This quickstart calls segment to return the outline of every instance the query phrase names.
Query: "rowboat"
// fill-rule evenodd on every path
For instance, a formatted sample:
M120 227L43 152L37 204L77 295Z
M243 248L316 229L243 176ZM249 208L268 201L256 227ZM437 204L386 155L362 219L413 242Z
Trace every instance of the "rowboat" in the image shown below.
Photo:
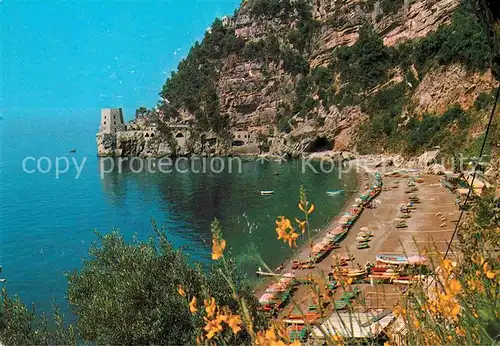
M404 228L408 227L405 221L403 220L398 220L396 224L396 228Z
M329 196L336 196L341 194L344 193L344 190L329 190L325 193Z
M350 277L355 277L359 276L366 275L366 270L354 269L349 269L347 273L347 276Z
M266 196L275 194L274 193L274 191L272 190L264 190L260 191L260 194Z
M406 264L425 264L427 260L425 257L419 256L413 256L407 257L403 255L391 255L377 254L376 257L376 261L379 262L387 264L401 265Z
M362 231L358 232L357 236L360 237L372 237L373 235L374 234L370 231Z

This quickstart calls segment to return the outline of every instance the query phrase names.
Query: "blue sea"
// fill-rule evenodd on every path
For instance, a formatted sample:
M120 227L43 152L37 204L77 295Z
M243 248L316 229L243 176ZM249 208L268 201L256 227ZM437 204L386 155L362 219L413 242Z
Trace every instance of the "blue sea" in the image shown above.
M80 268L87 257L89 247L96 239L94 231L105 233L118 228L129 241L135 235L140 239L145 239L152 234L151 219L164 227L168 238L176 247L182 247L194 262L209 263L211 241L210 223L215 217L221 221L229 253L236 258L241 267L251 278L258 265L247 257L247 253L256 249L273 268L293 252L288 246L276 240L275 221L277 216L284 215L292 218L299 215L297 208L300 185L304 186L317 208L312 219L312 225L317 231L336 215L357 187L356 175L352 173L339 178L336 172L315 174L311 169L302 174L302 163L298 160L281 163L251 160L242 162L242 172L198 173L191 171L184 173L135 173L128 170L106 174L101 179L100 160L96 155L95 134L98 128L100 113L99 109L83 110L56 110L52 116L42 116L32 113L11 111L2 115L4 119L0 121L0 226L0 263L3 268L1 275L10 294L18 294L27 305L34 303L42 310L49 310L53 296L66 311L65 299L67 283L64 273ZM68 159L71 164L67 172L56 177L54 167L57 157ZM43 156L41 170L46 171L48 162L52 163L52 169L45 173L26 173L21 165L27 156L26 167L30 171L36 168L36 161ZM345 189L346 194L328 198L326 191L330 189ZM260 196L260 190L275 190L274 196ZM78 180L74 161L80 165L85 161Z

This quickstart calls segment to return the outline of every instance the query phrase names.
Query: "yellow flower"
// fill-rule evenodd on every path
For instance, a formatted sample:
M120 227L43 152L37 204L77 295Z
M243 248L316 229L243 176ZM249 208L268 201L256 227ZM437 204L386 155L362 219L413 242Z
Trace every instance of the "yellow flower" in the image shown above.
M197 312L199 310L196 308L196 304L197 300L196 297L193 296L193 297L190 302L189 305L190 312L193 314Z
M226 323L228 324L228 325L232 330L234 334L236 334L241 330L242 320L240 316L238 315L230 315L227 319Z
M215 300L212 296L211 298L207 299L204 300L205 311L206 311L208 319L209 318L211 318L215 316L216 309L216 305Z
M223 239L217 239L215 236L212 240L213 245L212 248L212 260L217 260L223 256L223 252L226 246L226 241Z
M177 290L179 294L180 295L184 297L186 296L186 294L181 285L179 285L177 289Z
M285 339L286 335L285 329L281 326L275 323L268 330L264 332L261 331L257 333L255 345L276 346L285 346L287 345L284 341L280 339L280 337ZM296 344L291 344L294 345Z
M298 208L302 211L306 213L308 215L312 213L315 209L315 205L311 203L309 206L309 202L302 200L301 200L298 205ZM306 210L307 208L307 212Z
M472 262L479 265L483 265L484 261L484 257L482 255L478 254L473 254L471 257Z
M291 224L290 220L282 216L280 216L278 220L276 222L276 231L278 235L277 239L280 240L281 238L284 242L288 242L288 243L290 247L295 246L296 246L296 241L298 237L298 235L294 230Z
M440 308L440 312L447 317L456 318L457 316L460 312L461 307L460 306L457 302L451 301L447 301L449 302L441 302Z
M476 285L474 280L470 279L466 281L468 282L467 283L469 287L472 291L475 291L476 289Z
M298 207L301 211L305 212L305 205L303 204L306 204L302 201L300 201L298 205Z
M406 308L400 306L396 306L393 311L393 312L396 316L400 315L405 316L406 314Z
M283 216L280 216L276 222L276 229L278 233L278 229L282 231L286 231L288 229L292 229L292 226L290 220Z
M452 279L449 284L449 287L452 293L456 294L460 292L461 290L461 285L459 281L455 279Z
M315 209L314 203L313 205L312 203L308 211L307 212L308 215L312 213Z
M306 220L302 221L296 218L295 217L295 221L296 221L298 225L301 230L302 234L304 234L306 227Z
M488 279L492 279L495 278L496 274L495 271L493 271L490 265L486 262L483 265L483 269L485 274Z
M453 263L448 259L444 259L441 264L441 267L445 270L450 273L453 269Z
M334 334L333 336L332 334L331 340L338 344L341 343L342 343L343 340L341 335L339 334Z
M210 340L211 339L217 334L223 330L223 328L221 324L222 321L218 318L211 320L204 318L206 324L204 328L204 329L207 333L206 338Z

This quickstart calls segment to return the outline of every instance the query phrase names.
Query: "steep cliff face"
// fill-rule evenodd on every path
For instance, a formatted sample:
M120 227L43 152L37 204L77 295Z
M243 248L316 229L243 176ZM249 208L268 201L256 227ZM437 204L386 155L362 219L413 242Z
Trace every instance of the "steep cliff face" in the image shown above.
M357 130L361 124L369 120L370 116L357 104L343 106L321 102L311 109L306 116L293 114L298 84L304 75L291 73L284 68L284 59L261 61L245 58L244 54L232 54L223 62L218 81L218 90L221 101L221 111L229 115L232 126L276 134L276 140L281 142L283 137L288 144L271 146L279 151L294 152L304 150L319 138L327 138L336 150L352 150L355 146ZM306 59L311 72L321 66L333 65L332 54L340 47L352 46L358 41L360 28L370 24L387 47L394 47L426 37L451 21L453 14L460 5L460 0L388 1L368 1L351 0L347 1L325 0L315 0L310 3L311 19L316 24L315 29L306 36L309 42L301 54ZM459 63L430 66L423 77L412 67L413 75L419 86L407 90L407 99L405 109L411 109L411 115L430 114L442 114L454 103L458 103L466 110L470 108L479 94L490 91L495 86L490 72L470 72ZM300 30L304 20L290 17L255 15L252 11L252 2L248 1L229 22L236 35L248 42L264 41L271 37L277 37L281 49L295 49L289 34ZM404 71L397 67L393 74L380 88L408 82L404 77ZM280 133L279 123L282 109L288 109L290 116L286 121L291 124L290 134ZM314 99L319 96L313 91L309 96ZM341 85L350 82L337 80L337 84ZM401 117L408 116L403 109Z
M468 110L474 103L478 96L482 93L491 91L494 86L494 79L490 70L483 73L470 73L462 66L458 64L454 64L440 67L427 74L420 83L414 92L412 96L415 106L415 112L419 114L427 113L436 114L443 114L451 104L458 103L464 110Z
M268 147L271 154L293 154L330 148L338 150L393 151L402 146L418 152L418 148L411 141L402 145L402 137L417 138L419 125L411 119L421 119L426 115L437 117L445 114L455 102L465 111L475 108L477 99L491 92L495 84L487 65L489 54L487 41L478 20L457 0L246 0L233 16L214 23L201 44L197 43L163 88L161 109L166 118L193 122L195 131L215 133L217 145L206 152L214 154L231 154L245 151L231 145L233 130L245 130L262 139L258 148ZM105 152L124 150L144 155L151 151L164 153L157 142L143 142L136 138L118 138L115 143L103 137L100 144ZM463 123L456 114L466 114L453 111L449 123L441 123L440 128L456 126L452 121ZM188 151L195 153L204 152L196 142ZM471 116L481 122L482 112ZM319 145L326 140L327 146Z
M328 63L330 54L337 48L343 46L351 46L357 41L359 28L367 22L371 23L375 29L382 37L385 45L392 46L411 40L427 36L430 32L434 31L441 25L448 23L453 12L460 4L460 0L402 1L392 1L393 7L384 9L383 1L374 1L352 0L345 1L331 0L315 0L312 9L314 18L324 23L321 32L315 40L314 49L310 60L312 68Z

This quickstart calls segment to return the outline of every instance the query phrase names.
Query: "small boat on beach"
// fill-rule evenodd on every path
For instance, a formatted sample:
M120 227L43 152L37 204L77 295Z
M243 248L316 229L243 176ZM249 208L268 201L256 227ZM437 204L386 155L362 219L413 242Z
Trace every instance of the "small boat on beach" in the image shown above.
M259 192L261 193L260 194L264 196L266 196L273 195L274 193L274 191L272 190L263 190Z
M388 264L398 265L411 264L425 264L427 260L425 257L419 256L418 255L414 256L409 256L409 257L402 255L393 255L377 254L376 257L376 261L381 263Z
M370 231L366 231L360 230L362 231L358 232L357 236L360 237L364 237L368 238L373 237L373 233Z
M370 247L368 243L369 242L364 242L362 243L357 243L359 244L355 247L358 249L366 249Z
M362 276L367 274L367 272L366 270L358 269L349 269L346 275L349 277L355 277Z
M341 194L344 193L344 190L329 190L325 193L329 196L336 196Z
M397 220L396 223L396 228L406 228L408 227L405 221L403 220Z
M257 270L256 273L257 276L266 276L275 277L279 277L282 275L275 273L266 272L259 270Z

